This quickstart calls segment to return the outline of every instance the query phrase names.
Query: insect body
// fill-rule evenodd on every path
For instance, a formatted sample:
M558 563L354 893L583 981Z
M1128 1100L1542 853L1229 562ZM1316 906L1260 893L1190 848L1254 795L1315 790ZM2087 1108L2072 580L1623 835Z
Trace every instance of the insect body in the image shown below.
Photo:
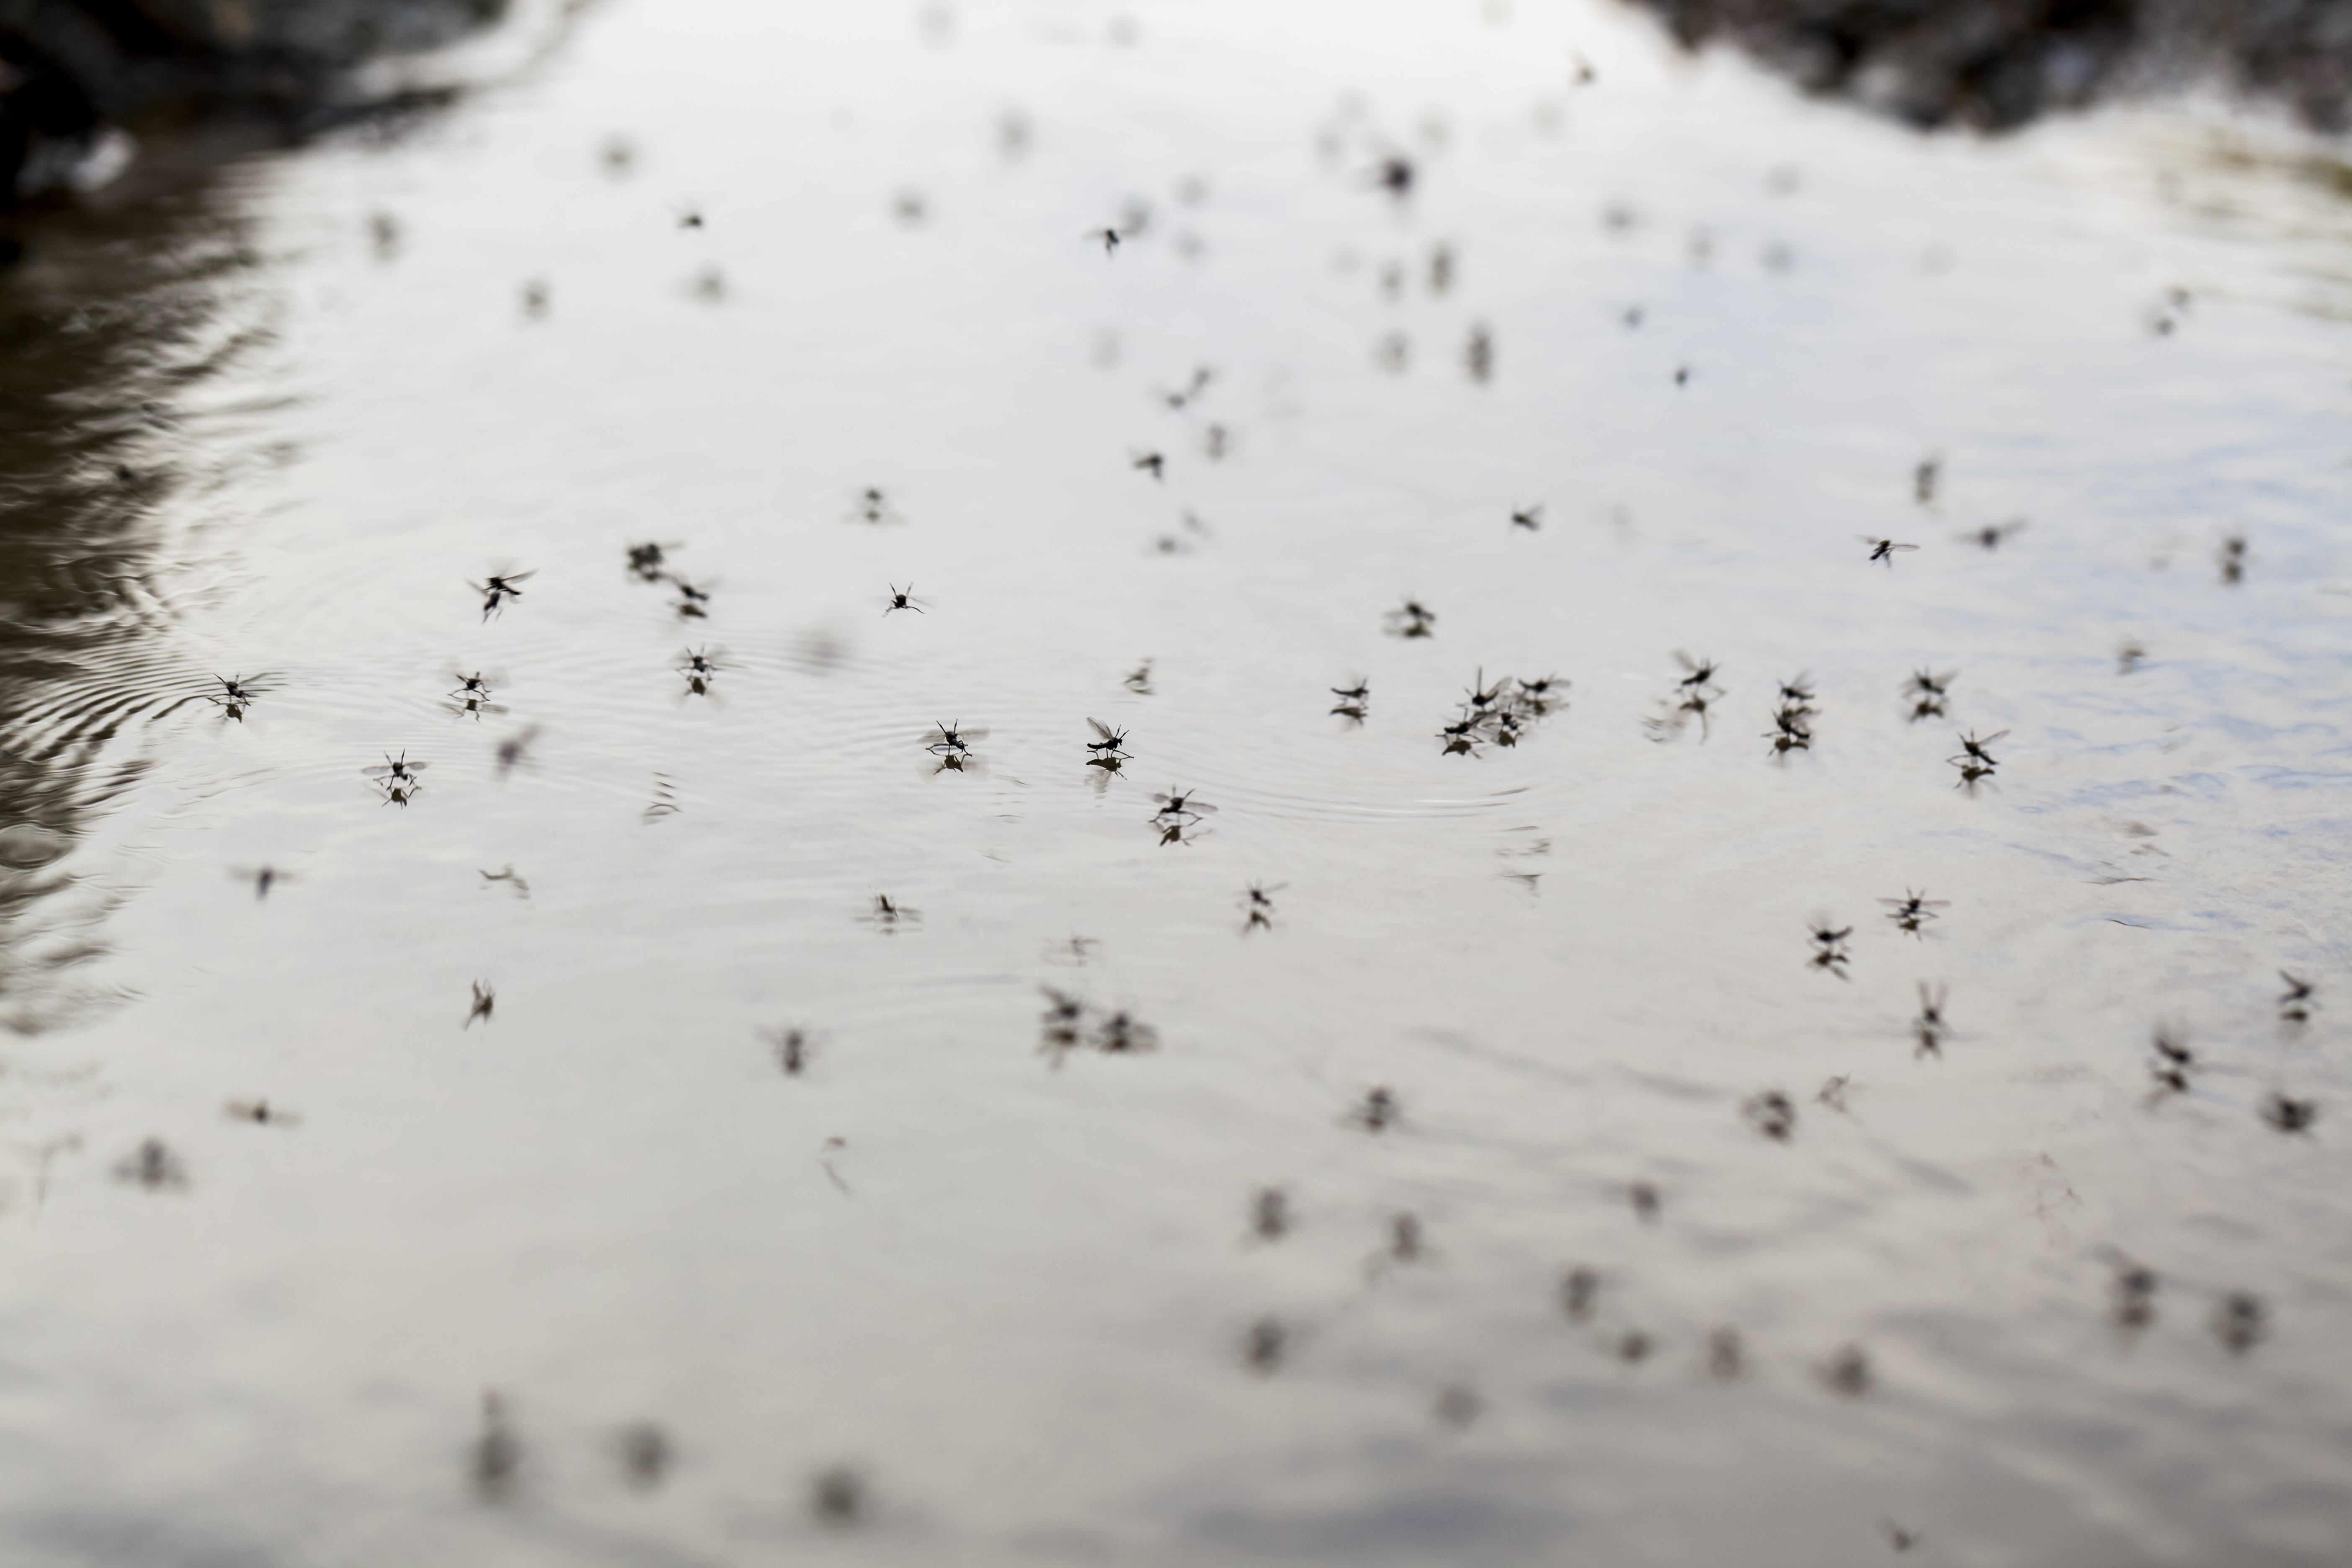
M883 615L887 615L899 609L910 609L918 613L925 613L923 605L912 597L913 585L910 582L907 590L898 590L894 584L889 585L890 590Z
M483 617L485 621L502 610L504 604L509 599L520 598L522 592L516 584L536 575L534 571L488 575L483 583L476 584L469 582L468 586L483 595Z

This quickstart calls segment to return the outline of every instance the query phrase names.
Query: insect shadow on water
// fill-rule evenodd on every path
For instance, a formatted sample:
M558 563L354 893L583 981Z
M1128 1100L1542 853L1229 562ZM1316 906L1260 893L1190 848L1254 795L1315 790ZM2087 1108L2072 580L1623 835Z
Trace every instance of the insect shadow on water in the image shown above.
M921 923L921 911L896 902L887 894L877 893L873 896L873 904L868 911L858 918L861 923L870 924L884 935L894 934L900 929Z
M493 1016L496 999L494 989L488 982L478 979L472 982L471 1000L468 1013L461 1027L468 1028L476 1022L489 1023Z
M522 591L517 584L537 574L535 569L518 573L489 574L482 583L468 582L467 585L482 596L482 619L486 621L502 614L506 603L522 597Z
M1816 918L1808 924L1808 931L1815 949L1807 961L1811 967L1833 974L1842 979L1848 979L1847 967L1851 960L1844 945L1853 933L1853 927L1833 928L1825 919Z

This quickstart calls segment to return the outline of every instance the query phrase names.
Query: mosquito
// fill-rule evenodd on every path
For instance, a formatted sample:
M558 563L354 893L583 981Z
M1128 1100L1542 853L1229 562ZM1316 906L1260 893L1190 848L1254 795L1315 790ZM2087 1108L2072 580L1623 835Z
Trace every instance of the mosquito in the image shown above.
M1989 552L1996 551L2004 541L2024 529L2028 524L2027 520L2019 519L1998 524L1987 525L1962 532L1958 537L1965 542L1973 543Z
M887 615L899 609L910 609L918 613L925 613L923 605L912 597L914 585L911 582L906 590L899 590L893 584L889 585L890 592L883 614Z
M1991 736L1979 739L1972 731L1959 737L1962 752L1948 760L1957 764L1966 761L1982 764L1983 769L1989 772L1997 766L1997 760L1991 755L1987 748L2003 739L2011 731L2003 730Z
M1780 700L1785 706L1794 710L1809 710L1816 696L1808 673L1801 673L1791 679L1780 682L1778 687Z
M290 882L298 879L293 874L267 865L257 868L235 868L231 873L241 880L250 880L255 887L257 901L265 900L273 887L281 882Z
M1087 231L1082 237L1090 242L1100 242L1107 257L1115 257L1116 251L1125 237L1117 227L1106 226L1101 228Z
M1894 553L1897 552L1915 551L1920 547L1916 544L1898 542L1890 539L1864 534L1854 537L1873 547L1868 559L1871 563L1885 562L1892 569Z
M954 724L935 723L933 737L925 749L934 753L950 757L959 756L970 751L969 741L983 740L989 732L983 728L961 726L960 722Z
M1523 529L1529 531L1538 531L1544 508L1540 503L1533 506L1513 510L1510 514L1509 526L1516 529Z
M522 591L515 585L537 574L534 570L517 573L489 574L485 582L478 584L468 582L468 586L483 595L483 617L485 621L500 613L506 601L522 596Z
M227 710L231 717L241 718L244 708L250 705L258 694L255 690L243 685L240 676L229 678L212 677L223 688L219 693L208 694L208 699Z
M2185 1093L2189 1089L2189 1072L2197 1064L2192 1049L2171 1037L2168 1032L2158 1029L2151 1042L2158 1059L2151 1064L2150 1072L2158 1084L2158 1099L2164 1092Z
M272 1105L266 1098L251 1100L230 1100L224 1105L224 1114L231 1119L263 1125L290 1126L299 1125L301 1120L299 1114Z
M1398 609L1389 612L1385 618L1390 634L1406 639L1430 637L1437 615L1414 600L1407 599Z
M680 618L707 618L708 612L703 606L710 602L711 595L708 590L700 589L683 578L673 575L667 579L681 597L675 610Z
M1197 791L1189 789L1167 794L1153 794L1151 798L1161 804L1154 814L1154 820L1180 823L1198 822L1204 815L1213 814L1219 809L1214 805L1192 801L1192 796Z
M1826 921L1816 921L1807 928L1817 948L1810 962L1812 966L1836 974L1842 979L1847 978L1844 968L1851 957L1843 949L1844 942L1852 936L1853 928L1831 928Z
M418 782L416 775L429 766L429 763L408 761L404 751L397 759L387 753L384 764L362 769L363 773L373 778L383 786L413 785Z
M1714 688L1714 678L1720 668L1714 660L1705 658L1696 660L1680 650L1675 650L1675 657L1687 673L1678 684L1683 688L1696 691Z
M1360 707L1367 702L1369 696L1369 681L1360 679L1353 687L1342 689L1328 689L1333 695L1342 700L1344 703Z
M1089 760L1091 763L1103 764L1115 767L1120 758L1126 754L1124 748L1127 731L1116 729L1090 717L1086 721L1098 739L1085 743L1086 749L1097 754Z
M633 574L645 581L659 581L663 576L667 549L678 548L677 544L648 542L629 545L626 552L628 567Z

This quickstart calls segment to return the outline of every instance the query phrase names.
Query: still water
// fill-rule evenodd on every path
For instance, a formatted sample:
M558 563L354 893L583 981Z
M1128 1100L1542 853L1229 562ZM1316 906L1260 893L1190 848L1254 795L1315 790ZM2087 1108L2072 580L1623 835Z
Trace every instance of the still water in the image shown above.
M1643 16L1612 5L971 0L948 7L624 0L512 25L446 111L99 192L7 282L10 436L0 700L0 1557L21 1565L970 1563L2329 1563L2352 1554L2347 899L2352 226L2336 149L2205 105L2109 110L1997 142L1917 138L1717 58L1681 59Z

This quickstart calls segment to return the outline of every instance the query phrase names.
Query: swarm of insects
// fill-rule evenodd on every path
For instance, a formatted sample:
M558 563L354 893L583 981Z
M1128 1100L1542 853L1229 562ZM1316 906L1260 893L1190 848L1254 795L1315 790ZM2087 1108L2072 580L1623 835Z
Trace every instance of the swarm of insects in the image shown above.
M1522 735L1538 721L1563 704L1567 682L1550 675L1532 681L1504 676L1491 685L1485 682L1482 668L1458 707L1454 721L1440 729L1442 755L1475 755L1483 745L1517 746Z

